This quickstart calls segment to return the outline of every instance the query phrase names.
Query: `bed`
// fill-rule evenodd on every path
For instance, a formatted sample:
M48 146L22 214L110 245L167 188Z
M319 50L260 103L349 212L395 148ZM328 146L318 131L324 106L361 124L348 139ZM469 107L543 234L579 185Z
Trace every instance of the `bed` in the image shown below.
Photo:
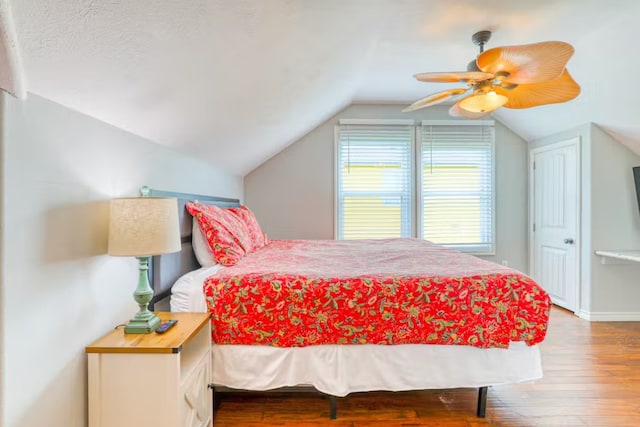
M389 315L379 308L390 304L377 302L359 324L353 317L337 319L328 327L324 317L324 329L343 329L338 333L318 334L318 326L301 325L297 335L287 341L286 334L278 334L278 323L268 323L278 314L273 313L254 319L261 327L237 328L232 312L243 322L241 306L248 301L238 301L239 289L247 289L242 298L256 298L256 289L239 282L234 277L270 260L267 252L292 250L301 257L310 250L305 241L276 241L261 250L247 256L245 261L233 267L216 266L201 268L193 253L192 244L193 219L184 206L192 200L223 207L239 206L238 200L144 189L143 194L150 196L177 197L179 206L182 247L180 252L153 258L151 270L155 308L191 311L208 311L207 298L218 298L225 301L212 315L213 337L212 345L214 398L219 391L242 390L261 391L303 386L312 388L330 397L330 418L336 418L336 397L342 397L354 392L415 390L470 387L479 389L477 415L485 417L487 386L534 380L543 377L538 345L546 332L546 321L533 322L531 318L518 318L519 331L502 328L505 318L484 319L485 323L464 327L465 319L457 318L458 323L438 326L421 334L412 334L413 326L391 334L363 327L367 322L372 324ZM461 284L471 278L483 278L493 273L509 278L512 270L485 262L478 264L466 258L456 264L473 263ZM550 301L532 280L523 276L515 282L525 284L528 292L536 288L536 310L548 316ZM422 288L421 298L427 295L434 300L423 301L421 307L426 310L431 306L451 304L451 294L441 295ZM282 278L267 275L263 270L253 277L253 284L280 283ZM332 304L348 304L346 298L342 303L328 293L314 297L330 310ZM431 257L456 256L430 247ZM325 242L319 253L337 249L329 246L340 242ZM324 269L323 263L311 255L313 268ZM513 299L524 291L519 288L511 294L505 293L505 299ZM408 306L399 301L395 309L409 314ZM269 309L293 310L275 302ZM420 250L422 242L410 241L415 250ZM412 293L402 288L398 294L405 298ZM418 317L407 314L406 322L417 321ZM359 295L363 301L370 302L371 296ZM219 293L220 289L230 289L231 293ZM452 288L451 283L441 283L445 287ZM379 271L386 271L384 265L379 265ZM479 266L485 269L479 273L475 270ZM427 317L437 324L438 318ZM354 310L363 310L354 303ZM493 325L487 333L486 325ZM338 294L345 289L335 289Z

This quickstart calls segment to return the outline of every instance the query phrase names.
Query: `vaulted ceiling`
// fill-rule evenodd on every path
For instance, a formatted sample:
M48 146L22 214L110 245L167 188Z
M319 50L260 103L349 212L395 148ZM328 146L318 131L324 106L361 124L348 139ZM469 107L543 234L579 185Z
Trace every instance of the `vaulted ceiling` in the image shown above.
M522 110L499 109L494 116L529 141L589 122L596 123L620 141L640 153L640 92L635 84L640 64L636 43L640 38L640 1L564 0L530 1L496 0L187 0L0 0L0 86L16 93L26 90L154 141L197 155L235 174L245 174L352 102L398 102L398 106L451 86L416 82L411 76L417 72L463 70L478 51L469 38L481 28L495 31L488 48L558 39L573 44L576 52L567 67L582 88L581 96L571 102Z

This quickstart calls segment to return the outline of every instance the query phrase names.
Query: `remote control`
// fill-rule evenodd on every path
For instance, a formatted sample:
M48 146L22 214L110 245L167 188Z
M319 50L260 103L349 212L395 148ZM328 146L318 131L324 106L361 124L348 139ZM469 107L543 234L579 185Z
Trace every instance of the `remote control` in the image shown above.
M164 333L178 322L178 320L169 320L162 323L156 328L155 332L159 334L160 334Z

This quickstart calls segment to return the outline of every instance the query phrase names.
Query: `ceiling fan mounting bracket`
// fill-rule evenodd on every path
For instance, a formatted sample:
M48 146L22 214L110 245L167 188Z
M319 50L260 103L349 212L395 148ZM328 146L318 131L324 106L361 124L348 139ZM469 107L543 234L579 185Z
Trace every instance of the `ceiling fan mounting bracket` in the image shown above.
M476 32L472 37L472 42L480 47L480 52L483 52L484 48L484 45L490 40L492 33L492 32L487 30L483 30L483 31Z

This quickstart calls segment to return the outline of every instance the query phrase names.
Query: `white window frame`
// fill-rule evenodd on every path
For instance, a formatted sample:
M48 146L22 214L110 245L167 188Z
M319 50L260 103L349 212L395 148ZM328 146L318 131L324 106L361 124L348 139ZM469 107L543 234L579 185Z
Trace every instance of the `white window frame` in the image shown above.
M334 127L334 211L334 238L338 240L341 239L340 230L342 214L342 206L340 202L340 167L339 163L340 137L340 130L342 126L392 126L415 127L415 121L403 119L340 119L339 124ZM416 236L415 221L415 187L416 175L414 157L416 143L416 134L415 131L411 133L411 142L409 150L410 159L409 164L410 169L409 174L409 187L410 191L409 196L408 213L408 232L411 237Z
M416 222L417 238L424 239L424 217L423 213L424 205L424 199L422 193L423 186L421 169L422 167L422 145L423 141L422 136L423 127L432 125L435 126L490 126L494 129L491 134L491 208L491 243L488 250L479 250L478 245L470 245L466 247L456 247L453 249L474 255L478 255L487 256L496 254L496 184L495 175L496 171L495 152L495 122L492 120L422 120L421 126L417 126L416 133L415 166L414 164L416 184L414 196L417 205L415 214Z
M340 119L338 124L334 128L334 238L339 240L341 211L339 190L340 186L339 154L340 130L343 125L389 125L414 126L415 130L413 133L411 151L412 158L411 165L411 199L409 205L409 220L411 231L411 236L423 239L423 208L421 163L422 145L422 134L423 126L436 125L450 126L481 125L493 127L491 143L491 230L492 236L489 250L474 250L475 246L464 248L457 247L454 249L475 255L495 255L496 241L496 182L495 178L496 170L495 153L496 149L495 136L495 122L491 120L425 120L418 124L413 120L347 119Z

